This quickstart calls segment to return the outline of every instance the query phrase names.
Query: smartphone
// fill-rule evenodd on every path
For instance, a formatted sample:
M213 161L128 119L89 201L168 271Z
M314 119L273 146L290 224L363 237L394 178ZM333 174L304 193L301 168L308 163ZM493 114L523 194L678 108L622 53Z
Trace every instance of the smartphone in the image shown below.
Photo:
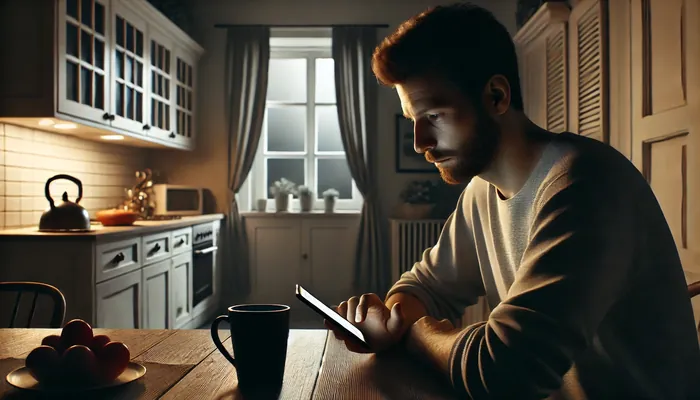
M322 316L335 327L342 331L348 337L355 340L359 344L365 347L369 348L362 332L345 318L312 295L297 283L296 288L296 297L312 309Z

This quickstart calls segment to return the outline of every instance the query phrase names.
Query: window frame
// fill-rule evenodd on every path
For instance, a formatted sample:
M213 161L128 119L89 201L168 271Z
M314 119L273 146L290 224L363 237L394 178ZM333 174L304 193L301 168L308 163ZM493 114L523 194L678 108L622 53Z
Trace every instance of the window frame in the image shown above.
M312 211L320 211L325 207L323 198L318 198L321 194L316 192L317 164L319 159L339 159L348 160L345 151L317 151L318 144L316 140L317 133L316 106L337 106L337 102L316 102L315 86L316 68L316 58L332 58L331 49L327 47L302 47L270 48L270 59L306 59L306 88L307 94L305 102L266 101L265 112L260 140L251 172L252 182L251 188L253 200L267 198L267 158L282 159L287 158L292 159L305 158L304 174L307 186L313 191ZM306 106L306 127L305 148L303 152L285 152L267 151L267 140L268 108L299 107ZM354 179L351 179L352 195L351 199L336 198L336 210L345 211L360 211L363 204L363 198L356 185ZM289 206L289 211L301 211L299 198L292 197ZM275 211L275 204L274 199L268 199L266 211Z

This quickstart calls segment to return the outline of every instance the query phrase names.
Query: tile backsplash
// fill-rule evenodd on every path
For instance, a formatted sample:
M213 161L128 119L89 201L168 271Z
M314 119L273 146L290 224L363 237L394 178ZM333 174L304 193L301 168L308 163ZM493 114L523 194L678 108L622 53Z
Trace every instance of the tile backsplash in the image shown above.
M44 185L51 176L58 174L67 174L77 178L83 183L83 197L80 204L88 210L92 217L97 210L113 207L124 199L124 188L133 186L136 182L135 171L143 169L146 164L146 150L109 143L101 143L53 133L0 123L0 229L30 226L37 226L41 215L48 206L48 202L44 196ZM57 203L61 203L61 195L66 190L70 201L75 201L78 191L76 184L66 180L56 180L51 185L51 193Z

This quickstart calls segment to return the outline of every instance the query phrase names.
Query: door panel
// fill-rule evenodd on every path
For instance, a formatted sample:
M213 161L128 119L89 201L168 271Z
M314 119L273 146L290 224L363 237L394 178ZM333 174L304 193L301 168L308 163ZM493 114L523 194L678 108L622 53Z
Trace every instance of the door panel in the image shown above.
M631 23L632 161L641 170L653 189L671 229L680 253L684 269L692 274L700 272L700 250L697 245L700 232L700 192L698 148L699 143L700 115L700 42L686 39L697 36L694 32L700 20L700 2L683 0L630 0Z

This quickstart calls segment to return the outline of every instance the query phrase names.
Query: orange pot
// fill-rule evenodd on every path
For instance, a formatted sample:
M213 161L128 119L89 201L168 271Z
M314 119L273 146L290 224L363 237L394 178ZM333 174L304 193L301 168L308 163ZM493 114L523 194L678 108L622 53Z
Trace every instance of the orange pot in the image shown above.
M101 222L103 226L127 226L132 225L138 219L139 215L138 213L131 211L115 209L111 209L109 210L101 210L96 213L96 218Z

